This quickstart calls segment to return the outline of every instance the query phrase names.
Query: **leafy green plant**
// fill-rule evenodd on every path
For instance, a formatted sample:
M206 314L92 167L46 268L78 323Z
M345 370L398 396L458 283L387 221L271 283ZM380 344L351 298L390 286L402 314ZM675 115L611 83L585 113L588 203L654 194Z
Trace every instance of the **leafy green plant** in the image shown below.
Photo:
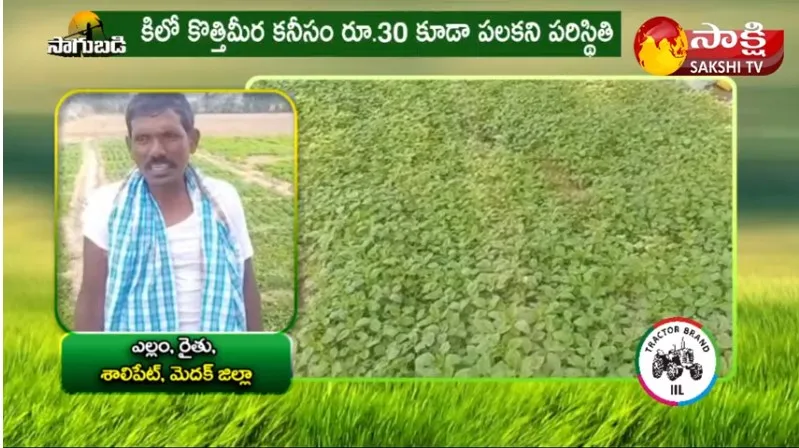
M233 163L237 169L246 170L262 176L288 182L294 182L294 142L292 136L274 136L270 137L203 137L201 151L205 152Z
M65 233L65 220L69 213L73 198L76 178L81 165L82 159L81 145L71 143L60 145L58 155L58 180L59 184L57 201L58 207L57 224L60 236L56 243L59 247L58 254L56 261L58 273L57 295L59 299L58 306L58 311L61 322L68 326L72 325L74 318L74 308L72 304L73 292L75 287L68 273L70 266L70 261L67 248L67 244L64 237Z
M123 179L135 166L131 158L126 142L122 139L106 139L99 142L100 151L98 153L100 156L105 177L110 181L118 181Z
M298 343L297 375L320 377L486 376L497 377L632 376L636 342L647 326L666 316L680 315L701 319L716 334L728 366L732 347L731 328L732 207L731 198L732 134L730 109L706 95L688 92L674 81L380 81L327 80L278 82L255 87L275 87L294 92L300 118L301 248L305 307L294 335Z

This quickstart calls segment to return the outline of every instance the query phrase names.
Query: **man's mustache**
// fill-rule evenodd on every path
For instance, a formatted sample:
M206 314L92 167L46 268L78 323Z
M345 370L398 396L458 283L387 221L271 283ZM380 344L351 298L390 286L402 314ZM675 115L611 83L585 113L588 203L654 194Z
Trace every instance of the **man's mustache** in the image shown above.
M147 162L147 167L150 168L154 165L157 164L166 164L171 167L174 167L174 165L170 160L163 158L158 158L156 159L152 159Z

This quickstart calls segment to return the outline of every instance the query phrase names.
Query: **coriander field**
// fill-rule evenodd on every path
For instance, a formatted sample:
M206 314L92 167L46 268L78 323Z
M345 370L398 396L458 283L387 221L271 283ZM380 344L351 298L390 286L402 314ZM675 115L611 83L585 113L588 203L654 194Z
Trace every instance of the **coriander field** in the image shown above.
M293 94L300 112L300 190L302 309L292 334L298 343L297 377L631 377L634 373L634 350L646 327L665 317L679 315L699 319L715 336L728 370L732 360L732 197L733 135L731 106L704 92L692 91L674 81L564 81L335 80L271 81L251 88L279 88Z
M227 181L237 189L243 203L248 228L254 249L254 267L261 296L264 325L267 331L280 331L289 324L294 313L293 174L293 115L283 113L258 114L197 114L195 123L202 135L199 148L191 161L206 175ZM71 120L62 125L59 159L59 278L58 311L61 322L68 329L72 327L75 300L80 283L82 242L81 215L86 196L93 189L106 183L120 181L134 167L124 140L126 132L124 115L94 115ZM287 176L274 176L271 170L283 170L287 164L292 173Z

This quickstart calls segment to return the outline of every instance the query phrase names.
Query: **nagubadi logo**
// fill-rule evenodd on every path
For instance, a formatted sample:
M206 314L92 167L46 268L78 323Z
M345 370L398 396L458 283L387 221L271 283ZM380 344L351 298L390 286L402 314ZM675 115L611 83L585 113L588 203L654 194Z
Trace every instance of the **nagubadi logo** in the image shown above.
M67 34L62 37L55 37L48 41L48 54L65 57L104 57L125 54L126 50L126 43L123 36L108 36L103 22L98 15L91 11L82 11L73 15L67 27Z
M713 23L702 23L706 29L694 30L686 30L676 21L667 17L655 17L646 21L635 34L633 45L634 54L640 66L649 74L663 76L765 76L775 73L782 64L784 56L784 30L766 30L761 22L747 22L741 30L722 29Z
M717 351L711 335L701 324L693 320L681 317L674 317L660 321L650 328L640 341L636 359L636 370L640 384L646 392L657 401L670 406L682 406L694 403L707 395L717 381Z

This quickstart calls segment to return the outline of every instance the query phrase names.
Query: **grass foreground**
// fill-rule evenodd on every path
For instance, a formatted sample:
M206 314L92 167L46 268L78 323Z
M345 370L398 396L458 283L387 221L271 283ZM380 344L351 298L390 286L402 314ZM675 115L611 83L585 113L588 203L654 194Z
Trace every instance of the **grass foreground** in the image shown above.
M164 396L149 394L99 396L63 394L59 385L59 346L62 334L54 319L52 241L40 236L51 234L52 222L46 197L7 195L5 231L4 374L4 446L489 446L598 446L787 446L799 440L799 380L793 360L799 350L795 330L799 325L799 288L768 277L768 266L761 266L761 282L749 289L750 279L741 280L738 323L739 339L737 369L734 377L717 385L707 398L686 408L670 408L652 401L635 382L597 380L587 384L556 381L520 383L311 383L298 380L285 396ZM747 250L740 258L759 257L756 247L746 246ZM755 233L777 234L767 229ZM744 228L742 238L750 234Z

